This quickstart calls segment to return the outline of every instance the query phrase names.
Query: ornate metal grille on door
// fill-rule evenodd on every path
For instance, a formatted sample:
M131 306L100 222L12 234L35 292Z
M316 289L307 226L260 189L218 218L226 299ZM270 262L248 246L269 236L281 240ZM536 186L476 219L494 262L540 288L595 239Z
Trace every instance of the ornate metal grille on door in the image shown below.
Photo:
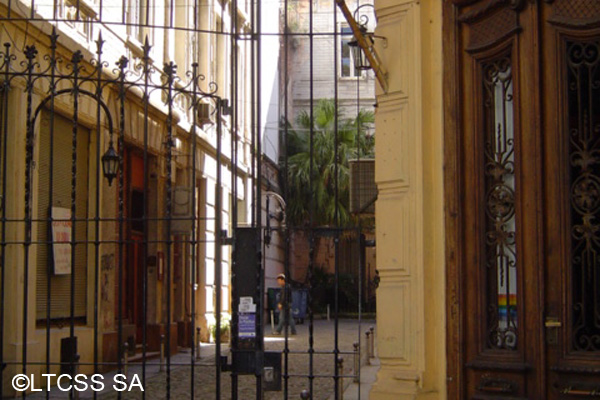
M366 134L373 115L360 110L360 87L375 86L371 75L342 80L353 96L344 111L361 117L345 117L338 95L338 63L329 61L333 100L316 99L313 51L319 43L331 42L335 61L339 43L336 5L331 3L331 33L315 33L313 3L304 17L310 28L290 33L289 0L280 0L284 22L275 32L261 33L264 0L157 2L149 0L115 2L58 0L10 2L0 5L0 214L0 358L2 365L1 396L46 397L68 385L71 398L83 387L69 377L61 379L59 374L80 374L93 398L120 398L132 395L111 390L115 374L125 374L128 388L145 388L134 395L143 398L264 398L267 390L278 398L342 396L345 382L360 375L362 307L373 307L373 299L364 299L376 269L366 270L365 218L345 211L348 160L372 155L373 138ZM281 65L289 65L293 45L311 49L308 61L311 72L305 100L304 125L297 127L294 138L289 116L287 85L268 91L285 104L273 127L263 111L275 100L262 98L264 76L262 50L271 36L283 50ZM287 328L281 338L265 339L274 307L265 300L279 272L289 277L290 313L305 323L294 343ZM306 208L301 223L290 218L292 151L308 158L308 180L300 187ZM30 386L21 390L10 380L19 373L28 377ZM95 391L91 376L102 376L104 390ZM307 256L292 266L293 250ZM324 167L314 160L322 154L330 162ZM341 311L349 312L353 321L341 321ZM318 219L323 214L334 217L326 224ZM329 178L322 182L319 167ZM319 152L322 143L331 153ZM287 67L280 79L289 79ZM324 110L323 126L317 114Z

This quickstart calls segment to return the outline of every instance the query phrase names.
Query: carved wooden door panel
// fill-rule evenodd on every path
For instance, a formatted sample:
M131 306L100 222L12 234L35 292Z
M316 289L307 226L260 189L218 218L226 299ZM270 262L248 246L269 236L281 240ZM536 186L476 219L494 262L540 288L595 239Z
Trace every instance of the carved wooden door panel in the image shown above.
M458 9L459 77L461 136L460 154L462 185L461 191L462 233L462 275L464 282L461 294L463 313L463 393L459 398L480 399L543 399L541 356L544 352L540 335L542 275L542 249L538 229L541 223L540 217L542 184L539 173L542 165L541 138L539 132L535 52L534 42L536 35L536 9L522 2L496 1L471 1Z
M449 399L554 399L591 398L600 396L600 0L452 0L445 5L445 40L446 78L453 82L446 85L446 98L454 102L446 108L448 178L447 191L448 264L449 318L448 349Z
M545 259L546 275L544 328L546 349L547 399L574 399L597 398L600 394L600 1L556 0L544 3L541 15L544 23L541 32L542 46L543 108L545 201Z

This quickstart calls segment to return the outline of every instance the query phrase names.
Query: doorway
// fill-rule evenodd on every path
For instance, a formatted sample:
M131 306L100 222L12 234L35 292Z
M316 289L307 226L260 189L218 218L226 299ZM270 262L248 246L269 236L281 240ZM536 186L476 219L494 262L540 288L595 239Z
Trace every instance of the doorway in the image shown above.
M146 223L146 213L147 207L144 190L144 161L142 155L138 154L134 149L126 148L124 164L126 169L125 180L124 216L126 222L124 227L125 239L123 257L124 272L120 283L121 289L117 280L117 292L122 289L122 312L126 325L130 325L135 333L135 342L141 344L144 319L144 295L143 286L148 283L144 281L144 259L146 252L144 247Z
M449 398L492 399L553 399L594 397L600 388L600 271L598 224L600 213L600 56L600 8L597 2L565 0L535 2L453 1L446 5L447 62L447 95L455 94L459 101L446 105L446 181L448 242L447 247L449 317L447 341L448 348Z

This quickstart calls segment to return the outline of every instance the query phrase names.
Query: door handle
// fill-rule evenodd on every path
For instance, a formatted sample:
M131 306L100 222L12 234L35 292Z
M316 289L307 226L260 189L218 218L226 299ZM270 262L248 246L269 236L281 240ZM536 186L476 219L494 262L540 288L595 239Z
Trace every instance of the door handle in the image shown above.
M547 317L545 321L545 327L548 328L558 328L562 327L562 323L560 322L558 318L554 317Z
M548 345L558 345L558 334L559 330L562 326L562 324L557 317L547 317L544 324L546 329L546 341Z
M576 389L572 387L567 387L560 390L558 391L562 394L574 396L593 397L600 397L600 389L587 390L583 389Z

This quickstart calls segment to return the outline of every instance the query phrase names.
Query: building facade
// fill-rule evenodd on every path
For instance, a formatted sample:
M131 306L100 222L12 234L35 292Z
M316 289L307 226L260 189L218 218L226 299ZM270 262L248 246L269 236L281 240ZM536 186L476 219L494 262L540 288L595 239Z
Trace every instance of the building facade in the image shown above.
M252 116L249 66L250 42L230 39L250 32L250 10L248 2L240 1L237 8L203 0L195 3L178 2L166 10L151 2L77 3L57 1L53 5L7 2L0 3L2 55L1 99L2 171L2 324L3 396L12 393L10 379L26 362L29 374L58 373L61 363L81 363L80 373L103 372L103 362L120 369L126 353L133 357L157 355L164 335L167 356L202 339L206 342L220 312L222 321L230 317L230 251L220 244L236 225L250 221ZM110 148L118 158L118 173L108 180L102 172Z
M320 99L336 99L342 116L355 116L358 110L373 110L375 99L374 74L370 71L357 71L354 67L353 55L348 44L352 39L352 32L333 0L320 0L315 2L304 1L290 2L288 6L288 38L287 73L283 79L287 92L282 94L288 106L287 120L293 122L300 112L310 110L311 104ZM354 11L359 5L363 7L357 14L372 32L376 24L371 0L367 1L352 1L346 2L349 8Z

